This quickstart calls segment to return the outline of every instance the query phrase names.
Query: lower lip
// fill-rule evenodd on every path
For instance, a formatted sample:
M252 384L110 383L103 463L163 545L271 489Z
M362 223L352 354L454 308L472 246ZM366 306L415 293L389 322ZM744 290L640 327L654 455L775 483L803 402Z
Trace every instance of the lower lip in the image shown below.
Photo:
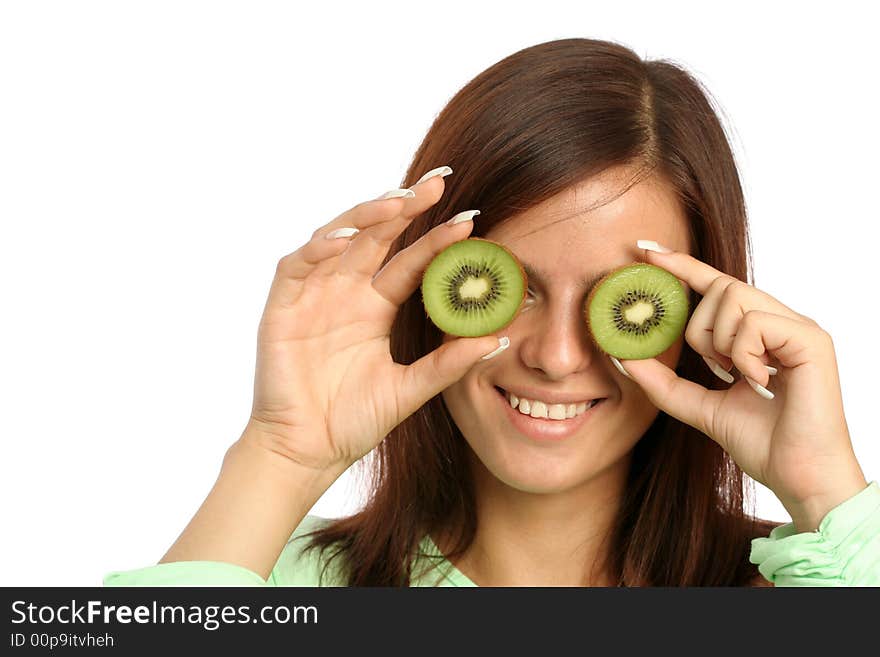
M510 421L519 432L533 439L540 441L551 441L564 439L570 436L580 429L602 406L605 400L603 399L580 415L564 420L557 420L538 418L533 418L520 412L512 407L507 397L497 389L493 387L494 392L503 404L506 414Z

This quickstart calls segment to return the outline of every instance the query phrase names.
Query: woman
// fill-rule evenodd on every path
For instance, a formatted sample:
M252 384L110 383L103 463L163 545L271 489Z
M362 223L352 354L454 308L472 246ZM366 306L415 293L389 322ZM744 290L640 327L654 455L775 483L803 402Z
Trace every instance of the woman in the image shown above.
M667 61L644 61L621 44L567 38L524 49L489 68L461 90L434 121L399 189L358 205L315 231L310 242L280 260L260 325L252 414L241 437L227 452L219 478L201 508L157 566L107 575L106 584L489 585L843 585L880 584L880 487L866 480L853 452L845 420L832 341L817 323L749 284L747 218L738 174L726 137L705 92L687 72ZM530 292L517 318L498 335L458 339L440 332L426 317L418 290L421 274L433 257L447 245L476 235L504 243L528 269ZM602 272L633 261L647 261L670 271L686 285L693 310L684 336L656 359L619 362L602 355L590 342L583 312L585 297ZM364 509L350 517L331 521L305 514L339 475L372 451L372 493ZM779 527L744 512L744 472L774 490L793 522ZM568 419L530 417L555 406L584 413Z

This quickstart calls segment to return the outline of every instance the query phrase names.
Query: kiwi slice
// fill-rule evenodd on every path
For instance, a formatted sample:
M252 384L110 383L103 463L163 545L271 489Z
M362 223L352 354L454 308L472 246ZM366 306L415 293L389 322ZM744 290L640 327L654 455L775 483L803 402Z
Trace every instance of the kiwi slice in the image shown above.
M507 248L493 241L481 238L469 238L451 244L434 257L424 272L421 285L422 298L427 315L435 325L447 334L468 337L487 335L505 327L515 318L526 296L527 276L516 258Z
M642 359L651 358L667 350L683 332L689 312L689 303L684 287L674 275L659 267L645 263L638 263L619 268L611 272L596 285L588 298L586 317L593 340L603 352L620 359Z

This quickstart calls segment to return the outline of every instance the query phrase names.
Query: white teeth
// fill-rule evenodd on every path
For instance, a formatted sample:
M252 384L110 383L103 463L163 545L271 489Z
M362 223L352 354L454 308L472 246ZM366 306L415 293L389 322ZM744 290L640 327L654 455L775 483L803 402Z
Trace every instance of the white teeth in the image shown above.
M520 398L513 394L505 391L505 393L512 408L518 409L520 413L536 418L547 418L555 420L562 420L571 418L581 414L590 408L595 405L595 400L588 402L561 404L550 404L537 400L531 400Z
M530 416L534 418L548 418L547 409L547 405L540 401L533 401L531 407L530 412Z
M566 405L562 404L553 404L548 407L548 417L551 419L561 420L562 419L566 419Z

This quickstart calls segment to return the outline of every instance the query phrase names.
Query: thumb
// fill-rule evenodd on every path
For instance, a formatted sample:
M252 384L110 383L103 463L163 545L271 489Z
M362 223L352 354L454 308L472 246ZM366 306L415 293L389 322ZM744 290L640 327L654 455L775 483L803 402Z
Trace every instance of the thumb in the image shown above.
M632 360L618 361L628 377L640 386L653 405L669 415L694 427L717 442L717 437L711 435L712 417L720 399L721 392L710 390L698 384L678 376L673 370L654 358L640 360Z
M401 417L414 412L427 401L463 377L473 365L498 355L510 345L510 340L506 336L499 338L493 335L470 338L457 338L440 346L408 366L400 394Z

